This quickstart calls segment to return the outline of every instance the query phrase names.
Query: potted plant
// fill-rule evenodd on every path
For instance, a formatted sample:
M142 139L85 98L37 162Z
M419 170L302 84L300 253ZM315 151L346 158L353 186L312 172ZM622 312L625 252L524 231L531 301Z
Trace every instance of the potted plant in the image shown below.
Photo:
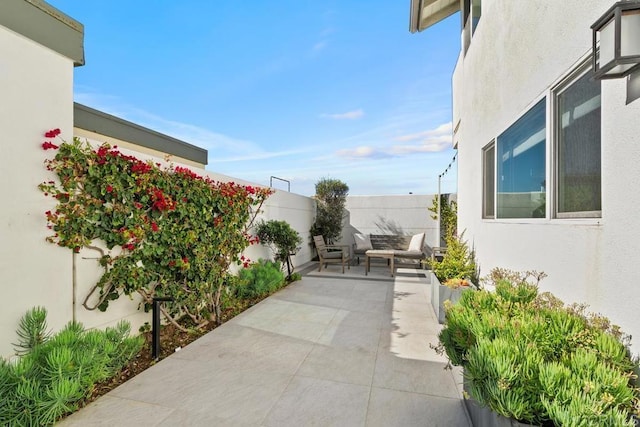
M477 282L477 267L475 261L473 252L468 248L467 244L463 239L463 233L459 236L451 234L447 236L447 249L442 259L438 260L433 257L428 263L431 269L432 299L432 305L439 323L443 323L445 319L445 311L444 306L446 301L450 301L454 303L459 300L462 293L468 290L477 288L474 282Z
M638 361L631 357L629 349L629 338L602 316L587 313L584 305L565 305L550 293L539 293L537 285L531 278L538 280L545 275L534 272L517 274L503 270L511 278L502 278L497 273L494 293L485 289L464 293L457 304L449 304L445 326L439 335L440 350L445 352L451 364L464 367L465 401L474 425L510 426L515 425L570 426L635 426L640 396L639 389L634 386Z

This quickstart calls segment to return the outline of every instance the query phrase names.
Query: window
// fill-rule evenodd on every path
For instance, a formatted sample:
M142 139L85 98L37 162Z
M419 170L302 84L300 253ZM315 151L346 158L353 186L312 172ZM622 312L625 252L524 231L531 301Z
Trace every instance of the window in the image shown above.
M546 99L543 99L533 107L497 138L497 196L496 205L498 218L545 218L546 205Z
M481 14L481 4L482 0L463 0L463 6L461 15L463 32L463 49L466 54L477 26L480 20Z
M495 141L493 141L483 149L483 218L495 218Z
M592 78L593 73L590 69L587 73L555 93L556 153L556 216L560 218L567 217L601 217L601 82Z

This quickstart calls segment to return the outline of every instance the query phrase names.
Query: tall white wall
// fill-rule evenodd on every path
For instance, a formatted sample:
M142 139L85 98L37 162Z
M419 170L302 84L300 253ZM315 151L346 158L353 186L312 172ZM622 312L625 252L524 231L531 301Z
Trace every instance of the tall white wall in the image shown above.
M69 320L72 299L71 276L71 258L66 250L45 242L48 232L44 212L52 208L52 203L44 197L37 187L40 182L54 178L43 166L47 153L41 147L44 132L53 128L60 128L64 137L71 138L73 126L73 61L1 26L0 27L0 126L1 131L0 180L0 356L13 354L13 344L16 340L15 331L19 320L26 310L37 305L46 306L49 311L48 322L52 328L59 328Z
M640 100L625 106L625 80L603 81L602 89L602 219L534 219L528 220L482 219L482 148L510 126L589 53L591 48L591 25L613 2L593 0L563 2L546 0L520 1L482 0L482 16L466 56L460 58L454 73L454 123L461 122L456 137L459 153L458 182L459 226L467 229L466 237L473 241L483 274L495 267L543 270L550 276L541 283L542 290L549 290L567 302L585 302L636 337L633 347L635 352L640 351L640 325L637 308L640 297L640 287L634 282L640 249L640 223L635 213L640 206L640 192L634 190L632 185L640 180L640 152L638 136L640 132ZM550 130L547 126L547 153L550 154ZM547 183L553 182L547 169Z
M354 244L353 233L372 234L389 234L410 235L426 232L426 243L430 246L438 246L437 230L437 222L431 218L431 212L427 209L432 206L434 195L388 195L384 196L348 196L346 203L347 216L343 230L341 244Z

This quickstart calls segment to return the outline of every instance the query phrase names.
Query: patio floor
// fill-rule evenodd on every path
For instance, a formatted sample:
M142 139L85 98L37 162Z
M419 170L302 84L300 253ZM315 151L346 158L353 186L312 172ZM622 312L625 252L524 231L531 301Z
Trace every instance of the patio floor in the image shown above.
M459 371L444 370L445 360L431 349L428 344L437 342L438 324L430 304L430 285L422 270L398 268L393 279L384 264L373 265L369 276L364 276L364 266L353 266L342 276L340 265L332 265L318 273L316 264L302 271L303 279L292 284L157 364L61 422L59 426L201 426L471 426L461 398L461 376Z

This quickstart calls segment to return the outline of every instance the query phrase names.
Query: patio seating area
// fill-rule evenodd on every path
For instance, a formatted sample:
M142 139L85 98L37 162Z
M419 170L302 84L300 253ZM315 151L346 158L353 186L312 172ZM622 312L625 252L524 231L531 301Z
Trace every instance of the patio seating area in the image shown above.
M318 272L317 263L310 263L298 270L304 277L280 291L124 384L58 424L62 426L108 425L135 426L215 425L222 426L471 426L461 399L461 371L444 369L445 359L428 346L436 341L440 328L429 303L430 286L423 270L397 267L395 277L390 277L386 263L374 264L369 275L365 277L364 266L353 266L343 274L341 265L333 264Z

